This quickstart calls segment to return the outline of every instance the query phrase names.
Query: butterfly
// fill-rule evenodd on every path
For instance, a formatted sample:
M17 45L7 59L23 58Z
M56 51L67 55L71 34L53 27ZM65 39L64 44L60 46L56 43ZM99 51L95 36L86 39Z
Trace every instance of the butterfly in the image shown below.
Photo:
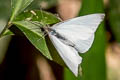
M67 66L74 74L76 76L78 75L78 71L79 65L80 65L82 61L82 57L78 55L80 54L78 53L84 53L88 51L92 45L92 44L94 40L94 36L96 31L98 27L101 22L102 21L103 21L105 14L101 13L96 13L98 14L91 14L83 16L78 17L64 21L60 22L56 24L51 27L45 28L45 30L46 30L51 41L55 47L61 57Z

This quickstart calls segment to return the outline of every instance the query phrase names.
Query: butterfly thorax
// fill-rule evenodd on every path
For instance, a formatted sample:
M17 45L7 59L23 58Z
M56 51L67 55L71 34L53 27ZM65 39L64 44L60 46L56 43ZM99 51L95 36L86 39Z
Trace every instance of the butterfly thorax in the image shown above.
M59 34L55 29L49 28L48 29L48 30L50 34L55 36L56 37L62 42L65 44L70 46L73 47L75 46L73 43L66 38L65 39L64 35Z

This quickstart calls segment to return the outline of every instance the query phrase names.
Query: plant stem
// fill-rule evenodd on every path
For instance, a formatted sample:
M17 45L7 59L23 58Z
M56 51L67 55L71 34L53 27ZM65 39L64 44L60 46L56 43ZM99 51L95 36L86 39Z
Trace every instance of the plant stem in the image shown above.
M11 22L8 22L0 34L0 38L1 38L3 34L12 24Z

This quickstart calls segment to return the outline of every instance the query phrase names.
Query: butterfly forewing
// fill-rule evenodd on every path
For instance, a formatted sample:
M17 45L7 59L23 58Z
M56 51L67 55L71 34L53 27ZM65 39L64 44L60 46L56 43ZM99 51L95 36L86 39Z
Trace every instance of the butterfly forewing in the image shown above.
M66 38L66 39L70 41L74 44L76 49L81 53L86 53L84 52L88 51L92 44L94 39L94 34L100 23L103 19L104 15L105 14L92 14L90 15L84 16L71 19L57 25L53 25L53 27L50 27L53 29L62 36Z
M77 25L84 25L89 28L93 30L94 31L97 29L96 26L97 28L100 23L104 18L105 14L101 13L97 13L99 14L92 14L78 17L67 20L54 25L53 28L57 28L56 29L61 27L65 27L62 25L74 25L72 24Z

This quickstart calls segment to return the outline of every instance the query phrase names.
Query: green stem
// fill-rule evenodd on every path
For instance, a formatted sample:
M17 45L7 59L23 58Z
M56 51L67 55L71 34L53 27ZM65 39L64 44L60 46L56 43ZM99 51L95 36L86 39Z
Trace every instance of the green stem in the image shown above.
M0 38L1 38L3 34L12 24L11 22L8 22L0 34Z

